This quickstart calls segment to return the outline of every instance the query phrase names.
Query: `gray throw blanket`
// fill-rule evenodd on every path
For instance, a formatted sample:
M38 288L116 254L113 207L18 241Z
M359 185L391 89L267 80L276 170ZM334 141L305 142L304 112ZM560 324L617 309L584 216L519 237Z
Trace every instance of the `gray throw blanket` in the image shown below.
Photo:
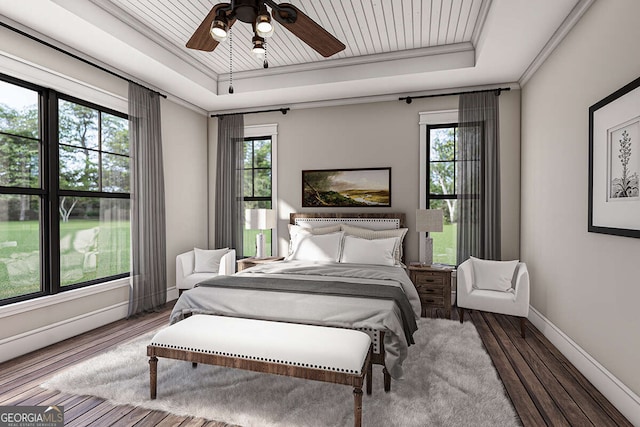
M267 277L250 277L240 275L236 276L217 276L199 283L195 286L208 287L219 287L239 289L316 294L352 297L360 297L393 300L399 308L402 316L404 333L408 344L414 344L413 334L417 329L415 317L411 306L403 290L399 287L385 285L369 284L364 285L355 283L336 281L325 281L290 279L278 279Z

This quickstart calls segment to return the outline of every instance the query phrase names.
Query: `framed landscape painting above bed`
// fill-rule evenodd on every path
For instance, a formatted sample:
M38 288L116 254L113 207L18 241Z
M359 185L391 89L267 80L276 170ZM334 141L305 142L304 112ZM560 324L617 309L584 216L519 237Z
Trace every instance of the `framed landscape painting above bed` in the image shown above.
M384 168L348 169L302 170L302 207L391 207L391 167Z

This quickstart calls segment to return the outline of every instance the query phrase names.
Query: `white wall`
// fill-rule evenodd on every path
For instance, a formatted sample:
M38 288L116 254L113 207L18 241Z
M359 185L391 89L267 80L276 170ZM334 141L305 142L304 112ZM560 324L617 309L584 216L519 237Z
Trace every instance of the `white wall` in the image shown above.
M588 107L640 76L640 57L638 53L640 3L636 0L596 1L566 38L522 89L522 205L521 256L528 264L531 277L531 305L636 394L640 395L640 317L637 313L640 296L640 239L614 236L587 232L588 194Z
M167 280L169 288L175 287L176 255L191 250L195 247L207 248L208 218L208 189L207 176L208 172L207 153L207 117L170 101L162 100L162 128L165 183L167 265ZM178 297L174 292L168 297Z
M414 100L412 104L396 101L361 104L342 106L291 110L285 116L278 112L244 116L246 125L278 123L278 174L279 254L286 254L288 237L287 226L290 213L313 210L301 207L301 171L307 169L392 167L392 208L367 208L367 212L404 212L407 216L407 226L411 229L407 235L407 261L418 261L418 234L415 230L415 213L419 203L419 112L456 109L458 97L446 97ZM517 90L503 93L500 97L500 114L503 169L503 258L517 258L519 254L519 174L520 94ZM356 208L327 209L327 211L362 211ZM210 131L211 151L215 151L215 138ZM211 119L210 129L215 129L217 119Z
M175 255L196 246L207 247L207 116L165 99L161 102L165 184L167 243L167 288L175 287ZM0 307L0 362L127 316L129 293L128 279L94 286L6 306ZM0 27L0 72L10 75L121 111L127 112L127 82L110 75L10 31ZM170 297L178 295L173 288Z

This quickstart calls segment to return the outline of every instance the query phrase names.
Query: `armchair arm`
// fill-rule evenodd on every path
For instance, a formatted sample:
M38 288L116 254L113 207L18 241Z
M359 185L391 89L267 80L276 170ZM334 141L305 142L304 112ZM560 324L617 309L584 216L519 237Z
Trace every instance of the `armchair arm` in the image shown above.
M457 290L456 299L459 306L465 306L466 298L472 291L472 287L473 277L471 260L467 260L458 266L457 273L456 272Z
M194 251L192 250L185 253L181 254L176 257L176 286L180 285L185 277L189 275L193 274L195 258L194 257Z
M527 314L528 312L530 293L530 283L528 270L526 264L522 262L518 264L518 272L516 277L515 290L515 300L517 305L521 305L526 308Z
M236 253L235 249L231 249L221 258L220 262L219 275L233 275L236 271Z

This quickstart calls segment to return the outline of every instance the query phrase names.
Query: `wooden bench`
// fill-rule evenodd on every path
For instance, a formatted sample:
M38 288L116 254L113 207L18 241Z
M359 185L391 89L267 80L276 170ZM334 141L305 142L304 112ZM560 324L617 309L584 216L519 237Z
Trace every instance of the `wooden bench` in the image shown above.
M352 386L354 395L354 426L361 426L362 414L362 387L365 376L367 394L371 394L371 339L366 333L354 330L260 320L207 315L193 315L158 332L147 347L147 354L150 358L150 397L155 400L157 388L157 357L161 357L192 362L194 367L201 363L347 385Z

